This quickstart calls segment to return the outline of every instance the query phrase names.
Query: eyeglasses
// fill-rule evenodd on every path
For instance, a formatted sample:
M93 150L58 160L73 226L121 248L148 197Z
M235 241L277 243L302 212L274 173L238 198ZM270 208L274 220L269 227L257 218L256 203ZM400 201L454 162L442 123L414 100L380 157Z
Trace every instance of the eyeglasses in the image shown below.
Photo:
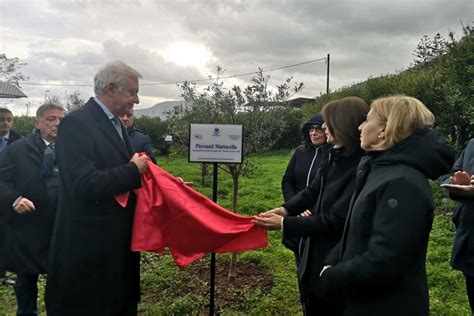
M323 126L318 125L314 125L309 127L309 133L311 133L315 132L319 134L322 134L324 131L322 127Z

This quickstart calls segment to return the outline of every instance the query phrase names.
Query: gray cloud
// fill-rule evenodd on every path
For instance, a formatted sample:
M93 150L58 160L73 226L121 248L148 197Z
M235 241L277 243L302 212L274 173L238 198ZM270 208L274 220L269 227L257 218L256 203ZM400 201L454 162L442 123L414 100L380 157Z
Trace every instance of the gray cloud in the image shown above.
M107 61L121 59L138 69L144 76L142 83L178 81L205 78L219 65L225 68L228 75L256 71L259 66L268 69L324 57L331 53L331 88L335 89L374 76L391 73L409 66L413 59L412 53L421 37L426 34L432 36L439 31L444 36L450 31L461 32L461 21L465 24L473 22L474 0L401 0L397 1L351 0L336 1L326 0L257 0L253 1L179 0L50 0L2 0L0 4L0 53L6 53L8 57L18 56L29 64L23 71L36 83L91 84L93 75ZM325 90L326 64L322 61L273 72L270 84L276 85L289 76L305 83L304 96L316 96ZM207 48L212 55L207 65L178 65L167 59L166 53L170 43L182 41ZM164 85L141 85L142 108L163 100L180 98L176 84ZM59 95L76 90L88 97L93 92L91 87L22 86L31 99L17 101L23 109L25 102L40 103L44 98L45 91ZM245 85L251 77L245 76L227 82Z

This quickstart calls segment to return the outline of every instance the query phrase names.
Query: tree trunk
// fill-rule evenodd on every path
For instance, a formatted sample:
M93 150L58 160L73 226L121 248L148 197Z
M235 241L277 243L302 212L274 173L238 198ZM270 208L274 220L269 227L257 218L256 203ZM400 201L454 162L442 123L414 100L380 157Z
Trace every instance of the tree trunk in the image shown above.
M239 187L238 178L239 177L237 173L232 173L233 184L232 199L232 208L233 212L237 213L237 207L238 191ZM235 279L237 275L236 271L237 253L232 253L230 261L228 279L229 282L233 282Z
M207 163L202 163L201 166L201 186L204 186L204 183L206 178L209 174L208 165Z

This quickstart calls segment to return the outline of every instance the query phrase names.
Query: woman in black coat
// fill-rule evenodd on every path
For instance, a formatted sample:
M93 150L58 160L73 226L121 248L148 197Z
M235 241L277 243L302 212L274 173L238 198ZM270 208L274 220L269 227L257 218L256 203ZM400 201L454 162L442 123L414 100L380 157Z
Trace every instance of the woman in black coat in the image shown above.
M327 142L333 146L326 158L322 163L317 175L311 185L278 208L273 209L259 215L254 221L266 229L283 229L284 237L306 237L300 248L300 261L298 269L301 296L305 315L339 315L343 312L341 306L336 300L330 301L322 296L319 287L319 272L323 266L324 259L340 239L351 196L354 189L357 165L363 155L359 144L358 127L363 121L369 109L368 105L361 98L351 97L330 102L325 105L322 111L325 122L323 126L327 137ZM297 215L304 212L315 205L314 212L309 216L298 217L289 215Z
M321 273L321 282L328 295L343 295L345 306L344 315L405 315L421 316L429 314L428 288L425 264L428 241L433 219L433 199L428 179L435 179L449 171L454 159L453 151L439 134L428 127L433 124L434 116L419 100L404 96L394 96L375 100L372 104L367 119L361 126L361 146L369 155L362 160L358 169L355 192L350 207L341 241L328 258L327 263Z
M302 128L302 135L305 142L296 148L288 164L281 183L283 196L285 202L289 201L293 197L312 183L319 168L323 158L329 151L330 145L326 143L326 137L322 127L324 121L321 113L317 113L306 122ZM300 237L288 238L283 237L282 243L289 249L293 251L297 262L298 262L298 250ZM309 208L306 214L310 214L313 209Z

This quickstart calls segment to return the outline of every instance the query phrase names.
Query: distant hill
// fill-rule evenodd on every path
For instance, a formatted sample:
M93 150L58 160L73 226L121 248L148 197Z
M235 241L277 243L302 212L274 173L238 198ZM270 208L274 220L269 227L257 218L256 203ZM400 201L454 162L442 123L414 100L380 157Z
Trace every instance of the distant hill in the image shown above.
M154 117L158 117L162 120L166 120L166 116L165 112L172 110L174 107L180 104L184 103L184 99L180 101L167 101L155 104L154 106L142 109L135 109L134 114L134 116L139 117L143 116Z

